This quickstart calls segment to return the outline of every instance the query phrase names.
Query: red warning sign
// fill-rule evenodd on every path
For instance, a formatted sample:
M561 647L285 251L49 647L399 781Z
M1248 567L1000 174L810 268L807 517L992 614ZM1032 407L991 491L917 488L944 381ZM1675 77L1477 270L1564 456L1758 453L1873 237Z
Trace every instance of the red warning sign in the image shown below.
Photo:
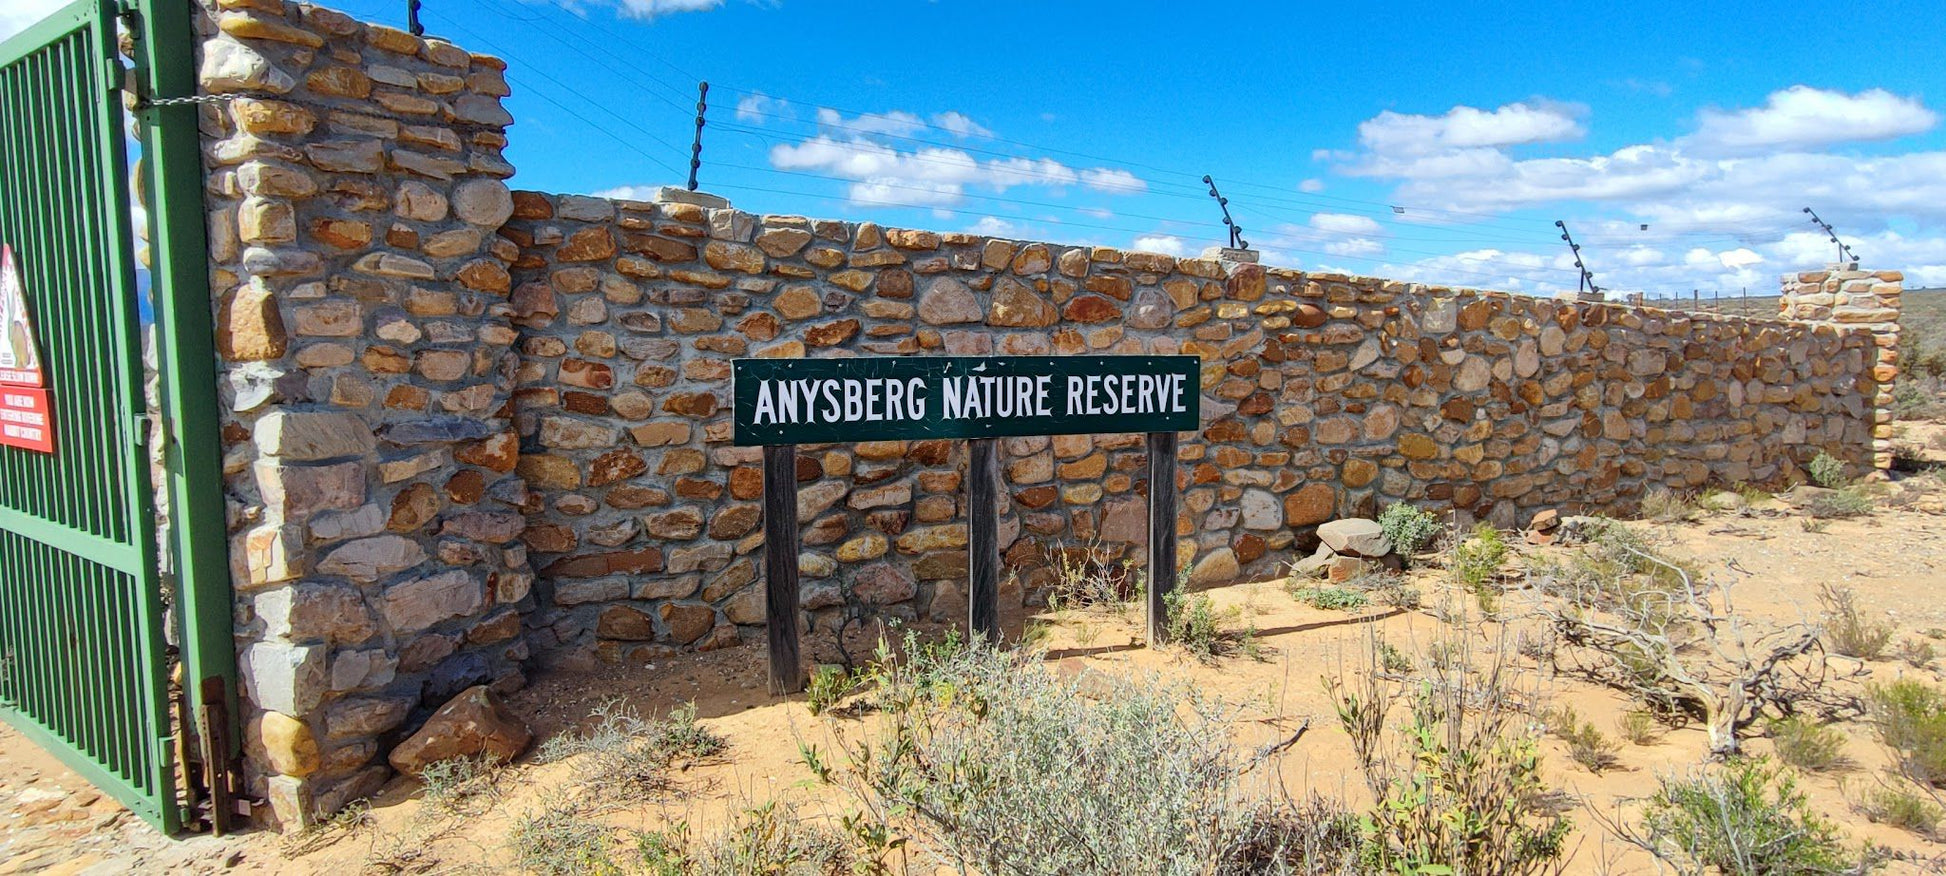
M54 429L51 406L37 340L14 253L9 245L0 244L0 445L47 453L54 453Z

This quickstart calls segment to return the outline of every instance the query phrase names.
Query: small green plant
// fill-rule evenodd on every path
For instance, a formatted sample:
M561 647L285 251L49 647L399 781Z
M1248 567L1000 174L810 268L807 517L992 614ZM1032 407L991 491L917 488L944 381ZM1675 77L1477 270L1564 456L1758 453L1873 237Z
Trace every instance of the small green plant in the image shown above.
M1398 648L1381 639L1376 640L1375 651L1376 660L1380 668L1389 673L1402 675L1412 672L1414 668L1414 664L1410 657Z
M1822 520L1855 518L1870 515L1874 508L1872 500L1867 496L1853 489L1847 488L1812 496L1806 507L1811 517Z
M1134 599L1141 592L1140 577L1133 560L1112 561L1108 550L1098 543L1092 543L1084 548L1070 548L1062 541L1045 550L1056 580L1047 594L1048 606L1055 611L1085 608L1119 608Z
M1550 732L1567 745L1571 758L1592 772L1599 773L1617 763L1618 744L1609 739L1590 721L1583 720L1571 707L1564 706L1557 710L1550 724Z
M1847 849L1837 826L1813 810L1793 774L1763 758L1749 758L1679 776L1666 776L1645 808L1639 828L1624 836L1684 872L1713 871L1736 876L1772 876L1852 873L1864 869L1863 854Z
M490 807L497 799L496 781L500 767L489 755L459 757L434 762L425 766L420 775L423 786L422 798L426 806L441 813L452 815L475 815Z
M1911 639L1906 639L1901 641L1895 653L1898 658L1914 668L1925 669L1929 667L1937 657L1936 649L1930 642Z
M1314 586L1294 588L1290 591L1293 597L1321 610L1351 611L1362 608L1369 604L1369 600L1365 593L1357 590L1341 587L1319 587Z
M1811 518L1800 518L1799 522L1801 530L1808 533L1819 534L1826 533L1829 529L1830 521Z
M1164 598L1170 641L1201 657L1213 657L1216 652L1220 631L1213 603L1207 595L1187 595L1180 589L1170 591Z
M1844 486L1848 482L1845 476L1845 463L1821 449L1808 465L1807 469L1813 483L1818 486L1833 489Z
M1848 796L1853 808L1872 822L1886 824L1929 838L1940 837L1939 827L1946 814L1939 805L1902 783L1898 784L1879 784Z
M1820 586L1819 600L1824 610L1826 639L1836 653L1865 660L1878 660L1883 657L1895 634L1897 628L1889 622L1868 617L1859 606L1856 593L1850 588L1827 583Z
M1408 874L1507 874L1513 876L1558 872L1572 825L1564 816L1544 810L1539 801L1545 792L1535 728L1518 707L1532 692L1515 690L1503 647L1476 663L1468 636L1444 639L1444 659L1434 659L1426 678L1406 682L1376 671L1327 676L1326 683L1375 802L1361 820L1365 852L1358 872ZM1409 712L1397 726L1389 726L1392 708L1400 701L1409 702ZM1381 661L1375 638L1371 665L1376 668Z
M1164 600L1170 641L1202 660L1209 660L1235 652L1254 659L1263 659L1262 645L1258 642L1255 627L1246 623L1237 629L1225 630L1224 623L1238 621L1241 612L1235 608L1219 613L1207 594L1187 595L1180 587L1165 595Z
M1402 574L1383 568L1368 571L1344 583L1344 589L1365 593L1368 601L1374 601L1387 606L1408 610L1418 610L1422 605L1423 597L1419 589L1410 585Z
M1454 548L1453 573L1456 579L1470 591L1477 592L1496 580L1507 551L1507 546L1500 534L1491 524L1482 522Z
M821 714L835 706L857 687L858 680L846 667L835 665L820 665L812 673L806 691L806 705L813 715Z
M1946 788L1946 694L1941 689L1914 679L1901 679L1888 683L1867 685L1867 707L1880 742L1893 753L1901 773L1916 783Z
M641 719L632 708L617 700L610 700L594 709L595 725L584 733L563 733L542 744L537 755L543 763L576 758L575 776L582 783L626 797L642 797L668 788L667 770L677 760L697 760L720 753L725 745L721 737L697 723L694 703L675 708L665 720L656 721Z
M1409 564L1417 553L1429 545L1441 533L1442 527L1436 515L1406 503L1395 503L1385 508L1380 514L1377 521L1393 547L1393 552Z
M1844 753L1846 736L1837 729L1821 725L1802 717L1795 716L1770 722L1769 728L1778 758L1786 764L1800 770L1815 772L1831 771L1847 767L1852 763Z
M1662 736L1661 726L1652 712L1642 709L1632 709L1621 716L1617 723L1617 733L1625 740L1637 746L1644 746L1652 744Z
M515 864L521 871L539 876L620 876L624 871L614 857L615 836L609 827L585 814L573 802L558 800L545 804L539 811L529 811L516 819L507 840Z

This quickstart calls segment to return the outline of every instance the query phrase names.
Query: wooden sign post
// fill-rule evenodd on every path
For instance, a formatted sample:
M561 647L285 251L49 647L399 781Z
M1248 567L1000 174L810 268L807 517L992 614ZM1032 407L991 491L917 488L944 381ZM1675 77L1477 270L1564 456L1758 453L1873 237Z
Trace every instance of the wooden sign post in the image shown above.
M795 451L797 444L950 438L968 440L969 630L975 637L999 640L998 583L1001 561L998 521L1001 488L997 439L1002 437L1102 433L1149 432L1149 633L1152 643L1166 638L1164 598L1176 581L1176 433L1200 428L1200 359L1193 356L1076 356L1068 357L914 357L734 360L734 444L764 447L764 489L766 600L772 693L801 691L804 681L798 634L799 586Z

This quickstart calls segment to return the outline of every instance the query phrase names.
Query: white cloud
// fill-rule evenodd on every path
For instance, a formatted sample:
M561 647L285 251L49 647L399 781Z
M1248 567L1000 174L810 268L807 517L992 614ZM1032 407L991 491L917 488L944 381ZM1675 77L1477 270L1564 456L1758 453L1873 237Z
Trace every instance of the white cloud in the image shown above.
M1386 111L1358 126L1359 142L1371 153L1388 156L1424 155L1462 149L1497 148L1530 143L1558 141L1581 136L1585 132L1578 119L1586 110L1575 105L1539 100L1508 104L1490 111L1459 105L1440 116L1413 115Z
M1914 98L1898 96L1879 88L1852 94L1798 85L1770 94L1764 106L1731 111L1711 109L1702 111L1693 141L1699 148L1739 151L1831 145L1836 143L1884 140L1927 131L1936 125L1940 117Z
M771 97L761 92L755 92L746 95L738 100L735 109L735 118L739 121L762 125L767 118L794 118L795 114L790 103L784 100Z
M994 216L984 216L967 229L971 233L988 236L1001 237L1014 237L1018 229L1013 223Z
M1180 238L1172 235L1150 234L1135 237L1132 244L1133 250L1181 257L1187 253L1187 244Z
M1517 278L1535 292L1574 288L1577 273L1550 231L1522 226L1517 219L1485 226L1475 214L1542 208L1571 219L1589 267L1604 289L1648 291L1652 296L1712 288L1774 295L1777 273L1821 266L1834 258L1834 248L1800 211L1813 205L1872 267L1906 270L1912 278L1946 276L1946 150L1849 153L1840 144L1883 140L1936 128L1940 116L1917 100L1876 89L1845 93L1798 86L1773 92L1759 107L1705 110L1693 130L1579 156L1558 148L1549 157L1523 158L1514 153L1522 143L1578 131L1578 117L1536 101L1520 112L1455 109L1441 116L1379 115L1361 126L1357 151L1321 151L1341 172L1391 181L1397 186L1387 198L1412 207L1391 222L1448 224L1472 234L1534 239L1532 246L1509 245L1471 259L1436 257L1398 265L1370 255L1367 273L1476 285ZM1286 232L1293 248L1323 249L1326 218ZM1380 237L1388 246L1414 247L1408 234ZM1536 268L1514 264L1522 254L1540 259ZM1379 237L1347 228L1353 238Z
M1735 249L1717 253L1716 257L1723 267L1734 271L1746 267L1762 263L1765 259L1760 255L1747 248L1740 247Z
M1325 183L1322 179L1316 178L1307 178L1300 183L1298 187L1301 192L1310 193L1315 193L1324 191L1326 187Z
M912 113L896 110L885 113L866 113L847 119L839 111L829 108L818 108L817 119L820 126L834 132L852 136L880 134L896 137L909 136L926 128L924 120Z
M688 12L708 11L720 7L724 0L619 0L618 5L625 15L636 18L651 19L664 15Z
M1353 238L1346 240L1329 242L1323 245L1324 251L1332 255L1345 256L1360 256L1375 255L1383 252L1385 248L1381 242L1368 238Z
M66 5L62 0L0 0L0 39L11 37Z
M964 137L989 137L992 133L956 110L935 114L931 124L915 113L900 110L847 117L830 108L816 111L821 133L799 142L774 145L769 152L770 165L776 169L824 175L850 181L849 198L854 205L882 207L948 207L959 203L974 189L1001 194L1020 187L1038 187L1061 191L1077 186L1112 194L1136 194L1146 191L1148 183L1126 170L1102 167L1075 168L1051 158L1022 156L982 158L954 146L925 146L908 150L890 142L933 127Z
M950 111L934 115L932 119L934 126L946 131L959 138L975 137L987 138L992 136L992 132L979 124L966 115L957 111Z
M1107 168L1093 168L1082 171L1080 177L1081 181L1090 188L1110 193L1129 194L1142 192L1147 190L1146 182L1127 170Z
M1366 216L1351 214L1329 213L1317 213L1310 216L1309 223L1312 228L1327 232L1349 234L1374 235L1381 233L1381 227L1377 221Z
M647 201L651 199L654 193L661 186L653 185L625 185L593 192L593 197L622 200Z

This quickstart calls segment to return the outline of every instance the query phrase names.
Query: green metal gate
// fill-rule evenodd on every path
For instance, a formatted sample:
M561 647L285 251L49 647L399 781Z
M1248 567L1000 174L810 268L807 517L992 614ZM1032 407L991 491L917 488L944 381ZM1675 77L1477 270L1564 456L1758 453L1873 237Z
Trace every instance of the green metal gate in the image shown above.
M125 74L116 48L115 8L101 0L81 0L0 45L0 242L11 245L33 318L52 404L56 451L53 455L0 446L0 716L157 827L170 833L182 825L185 809L175 779L163 603L150 470L122 92Z

